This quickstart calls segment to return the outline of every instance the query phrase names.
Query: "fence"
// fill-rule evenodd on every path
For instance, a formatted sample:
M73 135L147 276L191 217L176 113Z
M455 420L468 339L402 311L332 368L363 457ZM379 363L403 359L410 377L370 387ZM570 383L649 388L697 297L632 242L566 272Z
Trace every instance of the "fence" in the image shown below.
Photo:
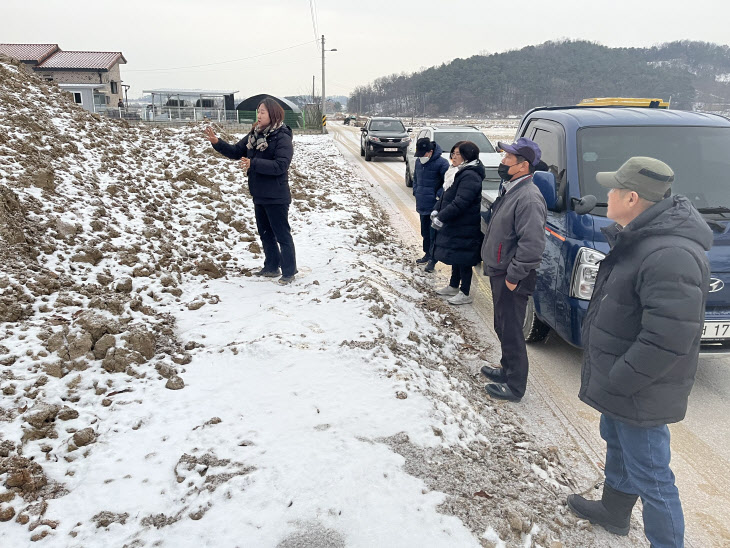
M148 105L140 106L97 108L96 112L106 117L148 122L192 122L201 121L234 122L238 121L237 111L211 108L195 107L157 106Z
M149 122L159 124L176 124L203 121L216 122L227 125L251 126L256 118L256 112L197 107L157 106L146 105L144 106L130 106L125 108L115 107L97 108L96 112L103 116L131 121ZM285 111L285 123L293 129L314 129L321 128L321 120L310 120L301 112Z

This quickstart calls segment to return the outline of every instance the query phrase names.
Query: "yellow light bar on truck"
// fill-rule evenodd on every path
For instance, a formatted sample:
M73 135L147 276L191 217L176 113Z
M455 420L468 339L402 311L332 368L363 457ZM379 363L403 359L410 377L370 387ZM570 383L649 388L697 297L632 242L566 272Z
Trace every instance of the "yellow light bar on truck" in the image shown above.
M583 99L577 106L594 107L618 106L627 107L640 107L665 109L669 109L669 102L659 98L633 98L611 97L606 97L602 98L593 98Z

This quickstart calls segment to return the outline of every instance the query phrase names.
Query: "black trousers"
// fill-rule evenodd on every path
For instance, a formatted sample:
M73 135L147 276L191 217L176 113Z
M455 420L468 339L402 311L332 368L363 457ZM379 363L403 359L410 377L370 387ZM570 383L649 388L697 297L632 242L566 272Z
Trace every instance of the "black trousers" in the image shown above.
M432 257L433 240L435 239L435 230L431 226L431 221L430 214L425 215L420 215L420 223L421 235L423 239L423 252L430 257Z
M280 266L283 276L291 276L297 273L295 249L290 226L288 222L288 214L289 204L272 204L270 205L255 205L255 216L258 230L265 256L264 269L269 270L277 270Z
M466 265L452 265L452 272L449 284L451 287L460 288L465 295L469 295L473 272L472 266Z
M493 299L494 321L494 327L501 344L502 357L500 361L507 378L506 384L518 398L524 396L527 383L529 365L523 331L527 302L535 287L536 277L536 272L532 271L528 277L521 281L513 292L505 284L506 275L490 276L490 283Z

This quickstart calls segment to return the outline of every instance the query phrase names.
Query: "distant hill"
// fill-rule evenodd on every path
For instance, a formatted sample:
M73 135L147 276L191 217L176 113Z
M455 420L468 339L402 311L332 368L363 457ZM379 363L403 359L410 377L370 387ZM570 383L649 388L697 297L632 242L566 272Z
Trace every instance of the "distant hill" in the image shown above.
M534 106L575 104L586 97L657 97L671 100L672 108L730 111L730 47L702 42L679 41L648 48L611 48L593 42L568 40L540 44L502 53L460 59L408 75L396 74L379 78L368 85L357 87L349 97L349 110L357 110L361 104L363 113L398 115L520 114Z

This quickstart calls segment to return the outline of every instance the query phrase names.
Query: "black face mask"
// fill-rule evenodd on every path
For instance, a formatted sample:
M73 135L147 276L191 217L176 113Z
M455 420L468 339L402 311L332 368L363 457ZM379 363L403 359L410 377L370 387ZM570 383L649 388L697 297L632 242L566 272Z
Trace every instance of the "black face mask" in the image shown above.
M498 174L503 181L510 181L512 177L513 176L509 175L509 170L514 166L508 166L502 163L500 163L498 167Z

